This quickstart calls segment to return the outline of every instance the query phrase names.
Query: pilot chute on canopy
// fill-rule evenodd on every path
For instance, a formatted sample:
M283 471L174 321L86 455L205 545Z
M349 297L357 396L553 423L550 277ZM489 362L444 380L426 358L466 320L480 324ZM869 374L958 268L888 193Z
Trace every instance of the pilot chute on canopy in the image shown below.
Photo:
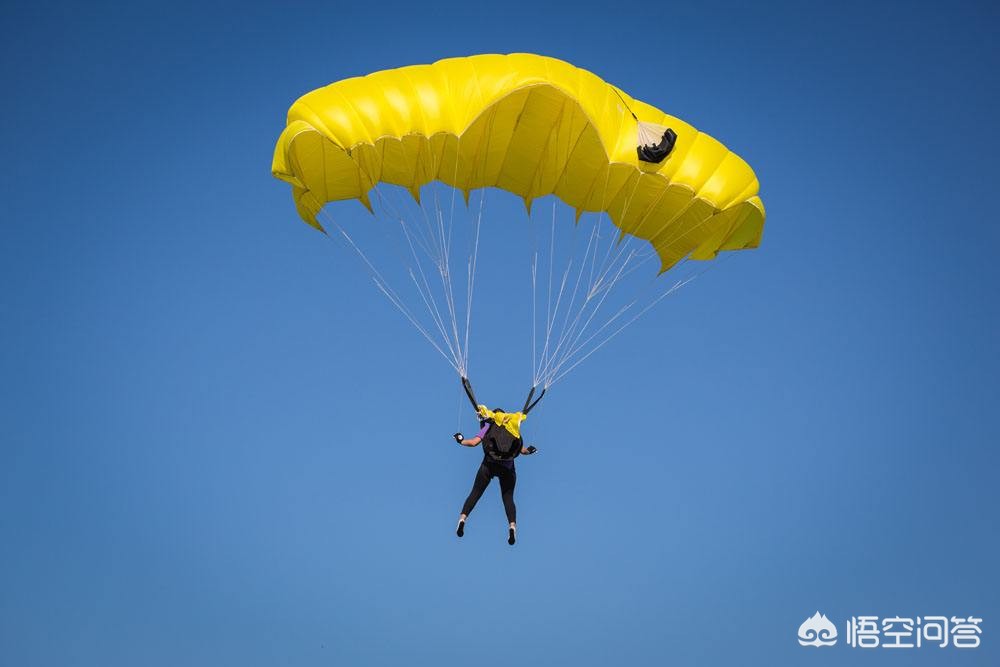
M357 199L370 210L397 219L399 206L379 205L385 185L402 187L429 210L419 232L426 243L412 243L414 228L401 220L415 261L429 260L431 272L440 274L442 295L434 295L426 275L410 272L429 317L421 323L399 292L390 286L344 227L334 222L363 260L383 292L464 376L468 365L468 329L475 270L475 254L456 258L445 238L455 217L437 195L432 204L421 188L440 182L460 192L469 206L471 193L497 187L522 198L530 214L533 201L552 194L571 208L576 221L588 211L614 226L614 233L602 232L611 256L626 264L637 255L620 252L625 243L653 250L662 274L686 259L710 260L721 251L758 247L765 217L754 170L719 142L682 121L632 97L589 72L553 58L527 54L471 56L383 71L337 82L308 93L293 104L274 153L273 175L291 184L298 214L310 225L324 230L319 219L327 202ZM630 273L634 267L603 266L605 283L592 283L599 251L586 253L564 276L555 314L549 312L533 358L535 384L548 386L605 341L582 326L595 323L585 309L593 308L613 276ZM459 259L468 265L464 336L460 300L456 303L450 266ZM637 310L633 301L600 330L613 337ZM579 300L569 300L576 272ZM590 284L579 289L590 261ZM582 305L584 314L569 312Z

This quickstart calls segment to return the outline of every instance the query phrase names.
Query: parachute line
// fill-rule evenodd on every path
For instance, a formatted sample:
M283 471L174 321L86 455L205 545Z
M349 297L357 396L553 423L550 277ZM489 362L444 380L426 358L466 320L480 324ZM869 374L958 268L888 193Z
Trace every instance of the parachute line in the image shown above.
M529 213L529 230L535 246L528 263L532 290L531 316L532 385L546 389L556 384L660 302L722 262L712 262L691 275L672 281L666 290L656 290L657 278L653 275L644 290L621 287L643 278L628 279L659 256L639 238L615 234L611 216L606 212L580 217L571 231L562 225L556 203L541 227ZM325 208L319 212L325 223L332 227L366 267L376 288L460 376L468 376L472 335L472 315L483 217L487 208L487 188L480 188L478 202L469 202L468 227L462 227L469 253L463 261L466 276L456 286L451 267L457 228L452 199L445 199L435 183L415 218L403 213L398 197L401 191L375 185L372 200L381 216L397 224L403 238L394 237L402 262L393 262L393 274L410 283L426 313L421 317L391 283L387 274L334 217ZM621 206L623 218L633 197L627 197ZM688 256L677 262L672 272L688 264ZM377 218L375 224L382 233L389 229ZM545 290L544 303L539 305L539 287ZM439 274L436 281L427 273L430 267ZM691 233L704 223L698 223L686 232ZM556 249L567 254L565 258L556 256ZM589 224L590 230L580 231L578 227ZM546 309L543 321L539 307Z
M405 216L400 213L398 208L377 188L374 188L379 203L387 212L387 216L397 219L407 240L413 261L422 280L418 281L411 264L408 269L408 274L413 282L433 322L441 335L441 340L444 346L448 348L454 361L453 366L461 375L465 369L461 361L463 357L460 347L454 343L446 331L446 327L431 286L424 271L423 265L412 243L412 236ZM427 252L428 257L440 270L441 258L435 253ZM438 241L435 237L427 247L438 247ZM399 257L403 263L408 263L404 257Z
M553 326L558 316L566 286L572 267L572 254L562 277L554 311L551 306L552 272L555 261L555 206L553 206L552 227L549 250L549 299L547 307L546 337L541 355L536 361L533 347L533 384L545 387L551 386L560 368L633 304L628 304L581 343L613 288L623 276L633 272L628 263L639 254L631 246L632 237L628 237L623 244L621 236L609 232L607 248L603 247L600 228L607 214L599 213L592 229L562 324L552 348ZM586 289L581 303L576 307L576 297L588 259L590 266ZM621 217L624 219L639 183L637 178L622 204ZM610 171L607 171L601 202L606 198ZM611 223L611 216L607 215L607 221ZM603 255L599 264L598 255Z
M426 311L429 327L418 318L372 259L325 208L320 211L323 220L336 229L368 270L377 288L404 317L449 363L462 377L468 374L472 321L471 314L478 257L481 223L486 206L486 189L482 190L477 212L472 217L472 234L465 278L464 318L457 307L455 287L451 269L451 258L455 213L455 198L457 194L453 187L446 216L437 187L431 186L434 205L429 215L428 208L422 205L416 222L412 222L390 198L391 189L383 188L380 181L371 177L360 161L359 169L373 186L374 198L380 212L376 217L375 227L384 228L377 219L381 217L398 222L405 243L405 252L401 246L397 253L400 267L406 267L406 273ZM428 261L438 275L438 289L434 289L424 265ZM388 245L394 247L400 244L396 236ZM459 327L460 318L464 320L464 327ZM455 178L456 183L458 167L456 162Z
M341 225L323 210L319 213L327 223L335 227L363 262L369 271L376 286L386 297L441 355L457 372L461 373L457 359L454 355L450 356L446 354L433 338L404 305L397 294L391 287L379 271Z

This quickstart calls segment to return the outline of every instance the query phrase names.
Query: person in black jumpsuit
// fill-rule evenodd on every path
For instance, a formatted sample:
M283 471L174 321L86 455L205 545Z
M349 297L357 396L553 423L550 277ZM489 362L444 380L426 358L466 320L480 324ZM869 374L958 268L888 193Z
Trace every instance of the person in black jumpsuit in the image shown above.
M483 445L484 457L477 472L472 488L463 505L456 532L460 538L464 535L465 521L494 477L498 478L507 519L509 523L508 534L508 543L514 545L516 538L516 506L514 502L514 490L516 483L516 470L513 459L522 454L531 455L537 451L534 446L524 447L519 437L514 442L515 448L503 456L487 446L487 441L495 439L486 437L491 429L501 429L505 428L490 420L480 421L480 430L476 436L466 439L459 432L454 435L457 442L464 446L473 447ZM462 378L463 386L478 414L479 408L472 391L471 385L466 378ZM532 404L531 399L534 392L533 388L522 412L526 415L537 403L541 395ZM496 408L493 413L504 413L503 409Z
M472 488L462 507L457 532L459 537L464 536L464 525L467 518L491 481L495 476L499 481L502 499L509 526L508 542L514 545L516 529L516 506L514 500L514 491L516 483L516 470L513 458L503 460L494 458L487 448L484 439L490 428L503 428L484 421L480 431L475 437L468 439L458 439L460 445L474 447L483 444L484 458L478 469ZM537 450L533 447L522 447L518 454L531 455Z

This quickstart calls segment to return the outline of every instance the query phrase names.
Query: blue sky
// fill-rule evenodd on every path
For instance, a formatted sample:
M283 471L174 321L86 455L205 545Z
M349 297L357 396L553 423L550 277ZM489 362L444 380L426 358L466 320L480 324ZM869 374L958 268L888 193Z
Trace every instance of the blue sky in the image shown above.
M467 4L274 5L205 3L112 6L34 3L0 9L2 113L0 424L0 659L13 665L753 664L889 664L887 650L800 648L797 625L818 609L842 626L851 615L984 617L981 649L912 649L906 664L997 664L996 621L1000 619L996 399L1000 397L996 252L1000 239L991 211L997 175L996 8L987 3L710 4ZM455 55L532 51L570 60L719 138L756 168L769 214L763 246L727 262L667 301L554 388L525 428L543 452L518 464L519 543L509 549L496 487L486 492L461 542L451 532L480 456L450 444L463 400L452 372L376 293L349 254L297 220L287 187L269 176L271 153L290 103L306 91L348 76ZM482 326L474 331L473 380L488 403L517 403L528 386L525 340ZM523 284L484 270L491 299L523 299Z

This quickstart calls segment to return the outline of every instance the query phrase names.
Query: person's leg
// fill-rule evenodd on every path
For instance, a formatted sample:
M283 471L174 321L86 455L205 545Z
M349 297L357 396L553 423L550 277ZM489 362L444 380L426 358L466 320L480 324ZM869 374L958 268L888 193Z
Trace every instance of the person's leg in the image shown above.
M497 465L497 475L499 479L502 499L505 511L509 524L509 533L508 540L509 544L514 544L515 540L516 522L516 506L514 502L514 491L516 483L516 474L515 470L502 465Z
M457 533L460 537L464 534L464 523L467 517L472 511L488 485L491 479L491 475L485 463L482 463L478 470L470 493L465 501L460 515Z

